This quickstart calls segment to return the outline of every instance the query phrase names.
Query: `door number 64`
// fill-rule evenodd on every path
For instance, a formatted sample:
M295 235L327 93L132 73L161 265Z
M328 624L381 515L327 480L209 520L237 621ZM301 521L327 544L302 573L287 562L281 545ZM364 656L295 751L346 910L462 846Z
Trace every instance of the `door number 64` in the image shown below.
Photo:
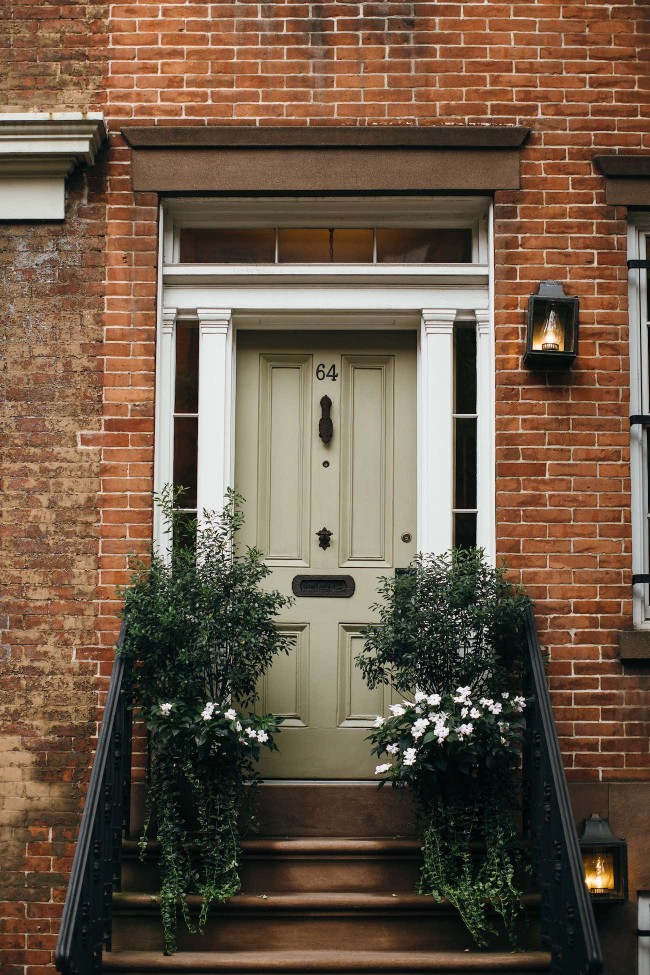
M316 369L316 376L319 381L325 380L326 378L332 381L337 381L338 375L334 364L333 364L327 368L325 363L319 363Z

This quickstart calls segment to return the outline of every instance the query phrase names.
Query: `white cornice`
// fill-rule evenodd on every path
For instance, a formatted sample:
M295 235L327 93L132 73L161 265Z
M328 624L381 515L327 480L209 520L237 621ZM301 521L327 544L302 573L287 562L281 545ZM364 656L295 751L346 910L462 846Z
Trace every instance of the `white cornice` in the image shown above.
M64 219L64 179L79 165L93 166L98 151L108 134L103 116L98 113L55 112L51 113L0 113L0 220Z

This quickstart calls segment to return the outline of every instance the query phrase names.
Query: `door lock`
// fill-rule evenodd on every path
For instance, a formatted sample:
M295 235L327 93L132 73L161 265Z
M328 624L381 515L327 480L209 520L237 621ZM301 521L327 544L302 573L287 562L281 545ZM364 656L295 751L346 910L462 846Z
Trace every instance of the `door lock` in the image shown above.
M330 540L333 535L334 534L325 527L315 533L319 539L319 547L325 550L330 547Z

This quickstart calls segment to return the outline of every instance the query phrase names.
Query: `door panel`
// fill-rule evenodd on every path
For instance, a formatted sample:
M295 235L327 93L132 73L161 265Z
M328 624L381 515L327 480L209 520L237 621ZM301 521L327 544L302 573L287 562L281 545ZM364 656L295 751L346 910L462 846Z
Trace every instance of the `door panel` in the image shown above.
M264 355L260 355L259 397L259 454L257 496L258 508L258 544L270 562L279 561L305 566L309 557L309 527L311 424L311 357L307 355Z
M392 559L393 486L393 424L394 356L344 356L342 360L341 379L341 499L340 512L341 564L348 566L371 563L382 566L390 566Z
M246 500L242 543L261 547L273 572L265 584L291 595L294 575L351 575L356 585L351 598L298 597L282 613L278 624L296 637L290 655L276 661L260 685L259 709L286 716L278 742L280 753L264 757L261 772L270 778L373 778L375 761L370 755L366 737L376 714L385 711L391 700L388 687L370 692L353 662L362 645L362 630L373 617L369 607L375 602L378 577L408 564L416 550L416 334L401 332L244 332L237 339L236 486ZM331 400L332 437L327 443L318 435L323 396ZM324 527L333 533L328 547L321 547L317 532Z

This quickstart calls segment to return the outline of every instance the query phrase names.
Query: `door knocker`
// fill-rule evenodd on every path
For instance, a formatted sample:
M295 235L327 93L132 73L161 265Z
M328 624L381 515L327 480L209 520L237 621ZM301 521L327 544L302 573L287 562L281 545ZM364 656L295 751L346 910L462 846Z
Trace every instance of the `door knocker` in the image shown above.
M332 404L330 397L326 395L320 399L321 413L321 417L319 421L319 434L320 438L324 444L328 444L332 438L333 432L333 422L330 415Z
M334 534L325 527L315 533L319 539L319 547L325 550L330 547L330 540L333 535Z

